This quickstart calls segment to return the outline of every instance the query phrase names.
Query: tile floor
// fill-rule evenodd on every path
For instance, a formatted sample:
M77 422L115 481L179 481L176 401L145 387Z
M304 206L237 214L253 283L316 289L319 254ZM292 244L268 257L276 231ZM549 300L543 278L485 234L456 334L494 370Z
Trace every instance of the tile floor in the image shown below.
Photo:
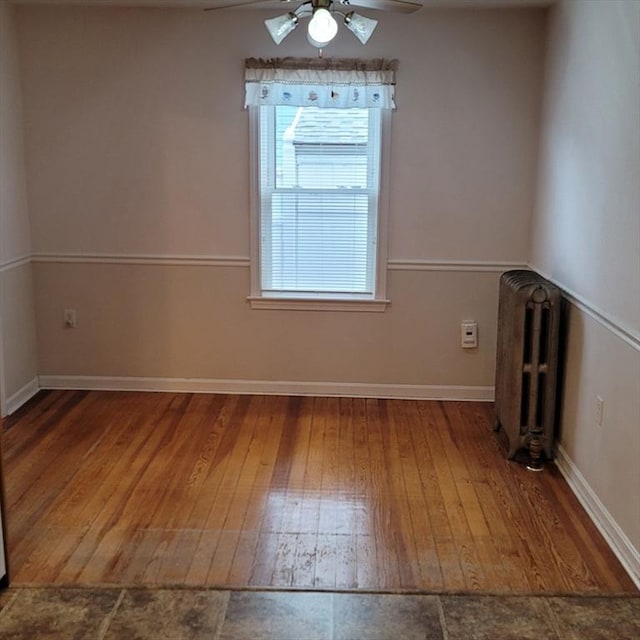
M636 640L640 637L640 596L518 596L464 595L402 595L375 593L351 593L215 590L211 589L79 588L25 587L8 589L0 594L0 639L9 640L354 640Z

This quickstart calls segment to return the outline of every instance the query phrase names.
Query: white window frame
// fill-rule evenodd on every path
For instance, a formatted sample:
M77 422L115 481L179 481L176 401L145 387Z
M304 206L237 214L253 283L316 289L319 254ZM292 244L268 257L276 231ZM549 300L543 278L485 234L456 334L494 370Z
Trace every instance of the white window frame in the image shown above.
M261 283L261 224L260 179L260 106L249 106L250 159L250 252L251 292L248 299L253 309L312 310L384 312L390 302L387 293L388 232L390 148L391 109L380 109L381 130L380 135L380 170L377 217L377 237L373 296L360 296L353 294L327 296L323 294L316 295L287 293L281 296L263 295Z

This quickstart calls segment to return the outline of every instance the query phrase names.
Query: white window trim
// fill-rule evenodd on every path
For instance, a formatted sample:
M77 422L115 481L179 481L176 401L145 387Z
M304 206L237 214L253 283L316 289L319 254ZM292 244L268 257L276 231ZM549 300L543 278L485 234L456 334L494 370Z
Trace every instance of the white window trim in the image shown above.
M260 198L258 165L260 157L260 147L259 106L249 106L250 157L250 266L251 292L247 299L252 309L287 310L384 312L391 301L387 297L388 230L389 210L389 177L390 165L391 109L381 109L381 148L379 190L377 220L378 227L376 252L375 296L361 296L349 295L348 297L298 296L291 294L284 296L264 295L261 288L260 277L261 254L260 231Z

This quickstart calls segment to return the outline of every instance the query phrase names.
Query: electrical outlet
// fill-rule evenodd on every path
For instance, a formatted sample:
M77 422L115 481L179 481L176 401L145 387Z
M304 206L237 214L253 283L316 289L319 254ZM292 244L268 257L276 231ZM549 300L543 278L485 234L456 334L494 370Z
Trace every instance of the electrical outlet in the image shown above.
M64 309L64 326L67 328L76 328L77 324L77 317L75 309Z
M604 419L604 401L602 397L598 396L596 398L596 423L599 427L603 427Z

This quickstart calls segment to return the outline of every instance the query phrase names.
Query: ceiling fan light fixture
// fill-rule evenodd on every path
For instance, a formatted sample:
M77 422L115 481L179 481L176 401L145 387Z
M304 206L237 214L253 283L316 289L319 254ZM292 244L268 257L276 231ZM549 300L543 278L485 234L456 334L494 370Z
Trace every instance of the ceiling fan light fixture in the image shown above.
M360 15L353 12L346 14L344 20L345 26L360 40L362 44L366 44L368 40L371 36L377 25L378 21Z
M324 8L316 8L309 23L307 37L311 45L322 48L332 41L336 35L338 30L338 25L336 21L328 10Z
M264 21L266 27L269 33L276 45L279 45L285 37L295 29L298 23L298 18L295 14L290 12Z

